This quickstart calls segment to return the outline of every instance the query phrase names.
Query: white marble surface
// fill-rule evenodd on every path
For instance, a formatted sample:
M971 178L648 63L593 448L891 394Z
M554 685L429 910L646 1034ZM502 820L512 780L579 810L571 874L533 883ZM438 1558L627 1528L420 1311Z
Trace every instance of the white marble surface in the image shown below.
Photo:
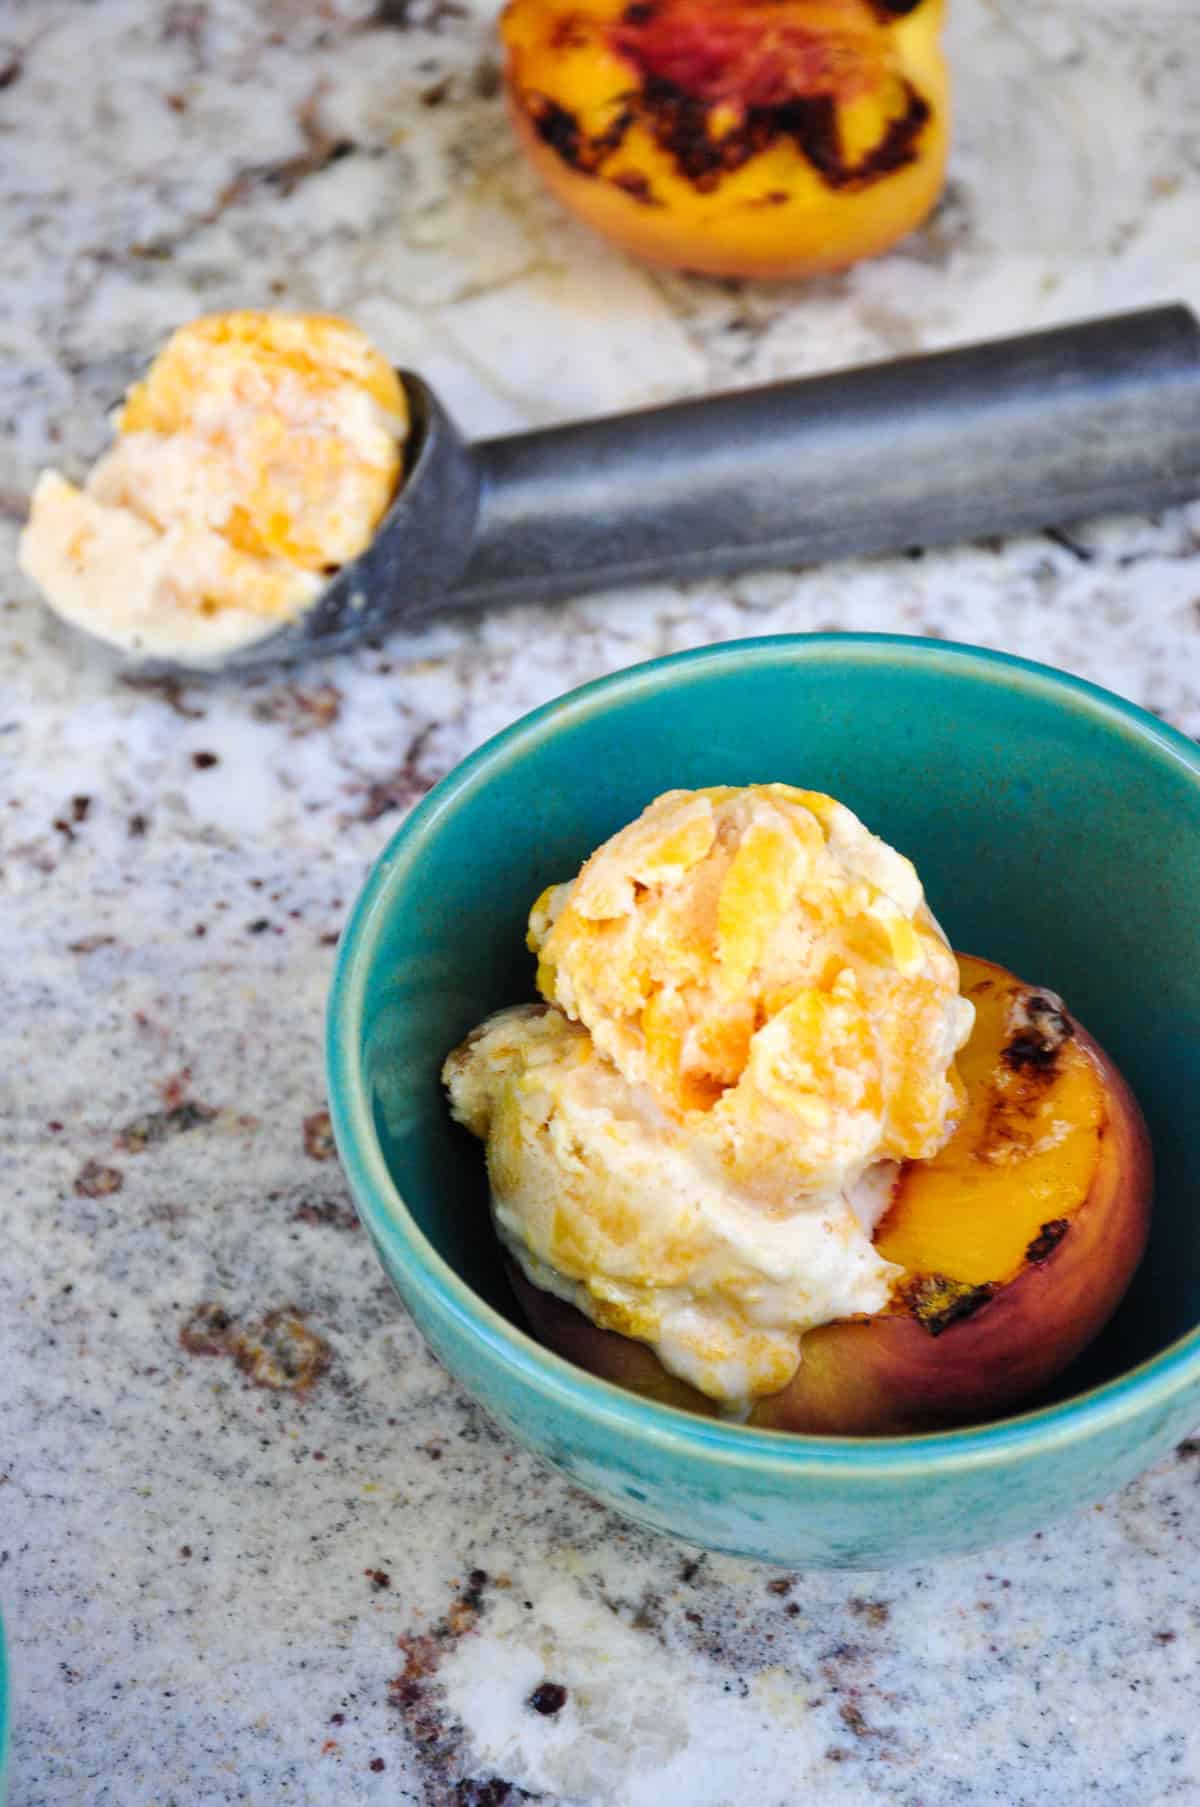
M648 276L578 232L537 192L506 137L489 7L452 0L7 0L0 17L0 772L1 1030L0 1589L15 1673L14 1807L216 1807L216 1803L650 1804L858 1807L1200 1801L1199 1446L1189 1443L1121 1497L1028 1543L910 1573L782 1577L686 1551L622 1525L507 1443L432 1362L380 1275L321 1140L320 1021L336 933L367 864L427 785L489 733L552 694L646 655L732 636L835 626L940 634L1017 650L1098 679L1200 732L1200 509L903 560L628 594L429 629L293 675L220 686L139 687L43 615L12 563L17 527L35 468L52 458L76 474L103 441L103 414L167 328L202 309L273 302L346 311L424 373L475 434L820 368L1162 298L1200 299L1200 16L1192 0L951 0L960 125L949 196L934 224L893 258L801 291ZM244 1353L265 1313L298 1307L326 1365L308 1392L259 1385L226 1354L193 1354L201 1302L223 1306ZM568 1690L557 1715L526 1704L543 1679Z

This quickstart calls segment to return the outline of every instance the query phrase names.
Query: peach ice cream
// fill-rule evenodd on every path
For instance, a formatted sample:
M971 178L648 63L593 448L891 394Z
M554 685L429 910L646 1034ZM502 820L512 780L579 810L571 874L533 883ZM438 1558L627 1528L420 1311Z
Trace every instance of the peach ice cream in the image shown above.
M883 1308L895 1269L871 1243L900 1161L932 1157L949 1138L963 1097L953 1063L973 1024L972 1006L960 996L957 963L928 908L915 869L829 796L778 785L668 792L597 850L574 880L544 892L531 911L529 939L545 1004L499 1013L448 1059L444 1073L455 1115L486 1141L494 1219L503 1244L531 1283L574 1305L595 1323L648 1343L666 1368L735 1412L787 1384L799 1361L801 1337L814 1326Z
M126 650L184 660L214 658L301 614L318 596L332 573L367 547L400 482L408 415L404 393L396 374L358 329L336 317L245 311L200 318L176 332L116 415L116 442L95 465L81 489L53 470L39 476L20 548L20 562L57 614Z

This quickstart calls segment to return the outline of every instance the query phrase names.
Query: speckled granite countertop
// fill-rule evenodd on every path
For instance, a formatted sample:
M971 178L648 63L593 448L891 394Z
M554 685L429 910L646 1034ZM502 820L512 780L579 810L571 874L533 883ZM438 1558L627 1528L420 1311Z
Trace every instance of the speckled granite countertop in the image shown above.
M1098 679L1200 732L1200 510L904 560L631 594L427 630L297 674L226 687L132 683L41 615L11 557L33 472L51 458L76 473L103 441L103 414L167 327L203 309L274 302L346 311L432 380L470 432L490 432L1178 296L1200 303L1200 16L1192 1L954 0L960 127L952 184L936 221L896 257L798 293L645 275L571 228L535 189L505 135L488 8L449 0L6 0L0 22L0 774L3 1222L0 1325L0 1592L12 1650L18 1807L213 1807L222 1802L759 1806L1200 1801L1200 1444L1188 1444L1118 1499L1028 1543L914 1573L780 1576L691 1552L625 1526L509 1444L434 1365L388 1288L350 1210L322 1119L321 1018L336 934L368 863L428 784L489 733L559 690L659 651L740 635L834 626L934 633L1015 649Z

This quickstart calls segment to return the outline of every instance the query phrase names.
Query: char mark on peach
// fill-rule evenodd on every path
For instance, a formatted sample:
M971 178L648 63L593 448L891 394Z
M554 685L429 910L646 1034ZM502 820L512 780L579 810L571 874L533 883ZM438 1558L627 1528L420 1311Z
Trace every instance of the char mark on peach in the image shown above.
M952 1325L974 1315L993 1297L998 1289L994 1283L975 1285L955 1280L945 1275L932 1273L910 1276L902 1286L900 1295L911 1314L931 1337L937 1338Z
M1029 1243L1025 1253L1026 1263L1037 1263L1045 1260L1059 1245L1069 1230L1069 1221L1063 1217L1042 1224L1037 1236Z
M790 140L831 192L851 192L863 189L917 160L922 133L931 118L930 106L911 84L906 84L906 110L891 122L880 141L857 160L847 160L841 147L836 100L828 95L795 96L777 105L747 107L738 126L715 137L709 127L714 104L655 74L645 74L642 89L600 134L587 134L576 114L544 94L528 93L524 102L536 135L578 174L600 176L607 159L620 149L633 123L642 123L685 178L701 193L714 191L724 175L737 170L780 140ZM614 184L644 202L643 193L634 193L623 173Z

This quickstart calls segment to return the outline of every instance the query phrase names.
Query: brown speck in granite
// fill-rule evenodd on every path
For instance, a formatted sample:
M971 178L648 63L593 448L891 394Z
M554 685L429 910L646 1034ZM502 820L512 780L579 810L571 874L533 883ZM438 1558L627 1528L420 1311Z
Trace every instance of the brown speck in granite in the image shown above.
M187 1133L212 1122L217 1117L217 1110L198 1101L184 1101L164 1111L149 1114L133 1120L118 1132L115 1144L126 1153L138 1154L179 1134Z
M192 1076L191 1067L185 1067L177 1073L170 1076L160 1084L159 1090L164 1106L168 1109L176 1108L186 1101L190 1087Z
M74 1180L73 1189L77 1196L92 1199L111 1195L121 1190L124 1182L124 1175L120 1169L100 1163L90 1159L81 1167Z
M327 1369L332 1358L332 1352L326 1340L307 1326L304 1313L291 1306L268 1312L258 1324L251 1324L235 1337L230 1349L238 1367L255 1385L275 1391L307 1392Z
M180 1546L178 1553L180 1559L185 1560L190 1559L193 1553L191 1545L184 1544Z
M333 1159L336 1154L336 1146L332 1131L330 1116L328 1110L318 1110L305 1118L303 1124L303 1143L305 1153L313 1160L323 1162Z
M422 768L423 755L435 729L435 723L429 723L411 739L402 760L393 772L359 787L363 794L363 802L357 813L349 819L371 823L394 811L407 810L431 789L440 773L428 774Z
M1176 1641L1177 1635L1174 1631L1168 1630L1154 1632L1153 1637L1153 1642L1161 1647L1168 1646Z
M193 752L191 758L193 767L198 770L207 770L211 769L219 764L219 756L214 752L207 750L200 750Z
M843 1723L856 1737L865 1738L873 1735L873 1731L859 1707L851 1701L839 1703L838 1712Z
M663 1622L662 1600L660 1595L648 1588L643 1593L630 1623L634 1629L656 1632L661 1629Z
M229 1356L252 1384L272 1391L302 1394L308 1391L330 1365L333 1354L327 1341L307 1326L304 1313L293 1307L278 1308L265 1314L261 1319L241 1325L223 1306L209 1300L195 1307L178 1334L181 1347L196 1356Z
M795 1601L791 1601L785 1606L784 1611L786 1616L795 1618L800 1616L802 1610L799 1604Z
M92 953L104 947L116 945L116 937L112 935L100 934L94 934L68 944L68 952L77 955L84 955Z
M786 1596L794 1585L792 1576L781 1576L769 1580L766 1585L768 1593L779 1596Z
M542 1680L529 1695L527 1704L535 1712L543 1716L553 1716L559 1713L567 1701L568 1691L562 1684L549 1680Z
M80 824L86 821L90 811L92 800L90 796L84 795L76 795L72 797L70 805L71 819L75 824Z
M298 1204L293 1211L291 1221L308 1226L326 1228L347 1232L358 1232L361 1228L361 1222L353 1208L330 1199L308 1199Z
M254 701L251 712L256 720L286 727L290 738L298 739L332 727L340 717L343 698L341 690L332 683L327 682L306 687L293 684L280 686Z
M703 1557L687 1560L681 1567L679 1573L679 1580L686 1585L694 1582L703 1565Z
M42 839L22 842L9 848L8 853L10 860L27 862L31 870L48 875L54 873L58 865L54 856Z
M404 1668L388 1683L389 1695L399 1694L436 1674L441 1655L439 1635L435 1633L403 1634L396 1640L404 1658Z
M368 1768L375 1773L382 1773L386 1768L385 1760L381 1757L375 1757L370 1762Z
M131 674L121 677L120 682L126 687L161 700L175 713L188 720L199 720L205 718L206 710L188 699L181 680L171 677Z
M378 1568L365 1570L365 1574L371 1583L373 1591L384 1591L391 1588L391 1576L385 1571Z
M146 835L148 828L148 820L143 812L135 812L129 817L127 827L130 838L142 838Z
M444 104L451 94L453 86L451 77L445 77L422 92L419 97L421 104L427 108L437 108Z
M357 142L347 137L330 133L321 118L321 104L326 82L319 79L294 114L304 147L296 154L273 162L251 165L241 169L222 190L207 217L207 223L213 223L228 208L247 200L257 190L267 189L286 199L307 179L360 150Z
M336 1727L342 1727L345 1723L345 1714L339 1711L334 1713L330 1717L329 1723Z
M445 1631L453 1637L457 1637L473 1629L478 1616L482 1598L482 1589L470 1585L452 1602L444 1622Z
M225 1308L215 1302L205 1301L195 1307L179 1332L179 1342L187 1353L198 1356L218 1356L228 1353L230 1336L233 1329L233 1319Z
M12 87L19 79L23 71L23 62L16 52L0 57L0 92Z
M49 1120L47 1124L47 1129L53 1133L61 1133L64 1128L64 1124L59 1120Z
M823 1674L835 1689L846 1684L847 1678L843 1671L859 1674L874 1661L864 1646L848 1641L840 1641L832 1647L827 1658L821 1665Z
M400 1714L426 1784L428 1800L439 1802L525 1798L518 1792L511 1796L477 1794L470 1791L490 1786L464 1777L466 1751L463 1727L449 1714L438 1674L440 1665L463 1637L471 1635L477 1626L482 1593L490 1580L485 1570L472 1570L465 1586L453 1599L444 1618L427 1631L402 1633L396 1643L403 1656L403 1668L387 1683L387 1703Z
M873 1628L882 1628L890 1621L890 1608L887 1602L856 1597L848 1601L850 1611Z

